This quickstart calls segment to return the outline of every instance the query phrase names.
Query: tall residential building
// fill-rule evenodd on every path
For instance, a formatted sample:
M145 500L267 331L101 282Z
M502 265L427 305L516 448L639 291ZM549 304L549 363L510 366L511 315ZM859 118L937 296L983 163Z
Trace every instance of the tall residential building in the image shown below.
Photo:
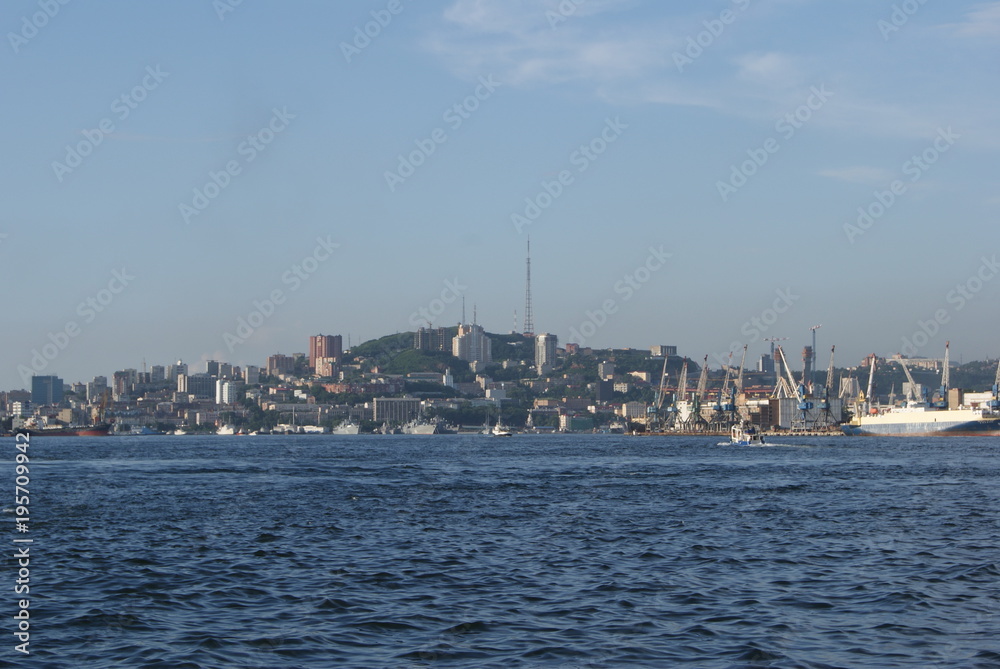
M194 395L197 399L210 399L215 396L216 386L216 380L212 377L206 374L197 374L193 375L179 375L177 381L177 391Z
M291 374L294 370L294 358L283 354L277 354L267 357L266 373L270 375Z
M103 376L95 376L92 382L87 384L87 400L91 403L95 403L99 401L103 395L108 389L108 385L107 378Z
M598 376L600 380L607 381L613 381L615 374L615 364L607 361L598 364Z
M470 362L477 361L486 365L492 364L492 343L482 327L476 324L459 326L458 335L452 339L452 354L459 359Z
M166 371L164 367L160 365L155 365L150 368L150 383L160 383L166 381Z
M762 354L757 365L757 371L760 372L772 374L775 372L775 368L774 359L768 354Z
M547 333L536 335L535 356L535 364L537 372L540 376L549 372L554 368L556 360L557 339L556 335Z
M134 369L127 369L114 372L113 376L112 385L113 394L116 401L130 397L135 385L138 381L138 372Z
M340 364L337 358L329 357L317 357L315 364L315 374L320 377L329 378L333 378L339 376L340 368Z
M206 373L211 376L220 376L219 370L220 362L212 360L208 360L206 363Z
M38 406L59 404L63 399L63 380L56 376L33 376L32 380L31 403Z
M252 365L247 365L243 371L243 378L245 383L249 385L255 385L259 384L260 368Z
M429 351L444 351L448 350L448 340L445 328L428 328L420 327L416 332L414 336L414 349Z
M175 364L167 366L167 380L172 381L176 381L180 375L188 375L188 365L179 360Z
M217 404L224 404L229 405L239 402L238 394L240 389L240 384L234 381L220 379L216 381L216 396L215 400Z
M343 354L342 335L318 335L309 337L309 365L311 369L316 370L317 359L322 358L334 358L338 367L341 363Z

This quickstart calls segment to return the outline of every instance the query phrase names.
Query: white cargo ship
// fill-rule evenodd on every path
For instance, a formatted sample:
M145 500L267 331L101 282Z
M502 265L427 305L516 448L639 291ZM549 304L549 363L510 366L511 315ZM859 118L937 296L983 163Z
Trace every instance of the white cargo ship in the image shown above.
M858 416L848 423L841 425L845 434L857 436L951 436L974 435L983 436L1000 435L1000 415L987 409L960 408L946 409L922 406L876 408L876 413Z
M992 389L993 399L980 406L963 406L961 400L950 402L956 406L949 406L949 346L947 342L938 401L933 404L910 395L902 406L881 407L859 402L857 415L849 422L841 425L845 434L855 436L1000 436L1000 363L998 363L997 378ZM876 358L873 354L871 365L867 398L872 398ZM898 360L907 376L911 389L917 386L904 361Z

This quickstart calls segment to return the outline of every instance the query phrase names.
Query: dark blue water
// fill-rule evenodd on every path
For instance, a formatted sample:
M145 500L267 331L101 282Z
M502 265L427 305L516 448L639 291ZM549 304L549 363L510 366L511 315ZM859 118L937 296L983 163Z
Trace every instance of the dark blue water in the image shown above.
M923 440L827 438L763 448L717 447L714 439L603 436L467 437L137 437L41 440L32 442L32 656L25 660L13 651L12 620L3 631L2 666L103 667L1000 667L1000 440L985 438ZM13 439L6 439L2 475L13 489ZM5 584L4 611L15 612L16 599ZM12 588L15 567L8 558L6 574Z

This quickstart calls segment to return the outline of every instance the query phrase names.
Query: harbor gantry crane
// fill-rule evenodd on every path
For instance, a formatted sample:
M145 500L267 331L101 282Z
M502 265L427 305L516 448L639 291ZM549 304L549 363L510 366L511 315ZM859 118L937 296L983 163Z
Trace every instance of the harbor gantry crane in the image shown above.
M812 347L811 364L810 368L815 372L816 370L817 350L816 345L816 331L824 326L822 324L818 325L814 325L808 329L811 331L812 337Z
M945 355L943 365L941 381L941 385L939 389L939 400L933 404L936 408L948 409L948 393L950 386L950 341L946 341Z
M992 389L993 395L993 399L988 402L988 406L994 411L1000 410L1000 360L998 360L998 365L995 380Z
M819 402L819 407L822 412L822 420L825 426L833 426L840 423L839 417L835 417L831 410L831 402L830 400L834 374L834 362L835 346L831 346L831 354L822 397Z
M667 410L668 416L667 421L670 428L678 427L679 421L679 410L678 403L682 401L686 403L687 383L688 359L684 357L677 388L677 391L674 396L672 404Z
M743 382L745 365L748 346L744 344L742 355L739 371L736 384L736 391L737 395L743 393Z
M706 393L708 381L708 355L705 355L697 388L690 406L690 411L684 423L684 428L688 431L700 431L707 428L707 423L701 414L701 407Z
M729 392L729 386L732 375L732 362L733 354L730 350L729 358L723 383L720 389L717 401L713 406L713 414L710 422L710 429L721 431L729 430L733 423L732 418L732 414L735 410L735 404L731 401L727 401L727 396Z
M788 379L789 385L792 390L797 401L797 408L800 413L799 421L792 421L791 425L792 429L806 429L810 426L809 413L814 407L813 403L809 401L805 394L805 386L801 384L796 385L794 377L785 357L780 345L777 350L786 373Z
M665 418L662 412L664 402L667 377L667 363L670 356L664 355L664 359L659 386L654 407L650 409L647 415L647 426L651 431L655 430L662 431L665 427Z
M732 387L729 386L730 375L727 373L726 381L723 386L723 391L720 398L722 412L726 414L726 430L741 422L738 412L737 401L738 396L742 394L743 390L743 378L748 346L744 345L740 364Z
M909 384L909 388L906 394L906 401L908 405L918 401L916 390L917 385L912 376L909 369L906 364L904 359L900 358L896 361L898 361L903 370Z
M878 413L877 407L873 405L874 396L876 388L874 379L877 363L877 355L872 353L870 357L870 373L866 393L859 399L864 403L868 413L873 415Z

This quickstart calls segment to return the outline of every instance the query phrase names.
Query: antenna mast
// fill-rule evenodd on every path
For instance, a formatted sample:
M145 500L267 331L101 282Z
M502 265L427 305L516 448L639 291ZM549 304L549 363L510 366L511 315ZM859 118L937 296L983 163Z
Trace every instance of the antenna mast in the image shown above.
M527 241L526 274L526 291L524 321L524 330L523 334L527 337L534 337L534 329L531 288L531 267L530 244L530 236Z

